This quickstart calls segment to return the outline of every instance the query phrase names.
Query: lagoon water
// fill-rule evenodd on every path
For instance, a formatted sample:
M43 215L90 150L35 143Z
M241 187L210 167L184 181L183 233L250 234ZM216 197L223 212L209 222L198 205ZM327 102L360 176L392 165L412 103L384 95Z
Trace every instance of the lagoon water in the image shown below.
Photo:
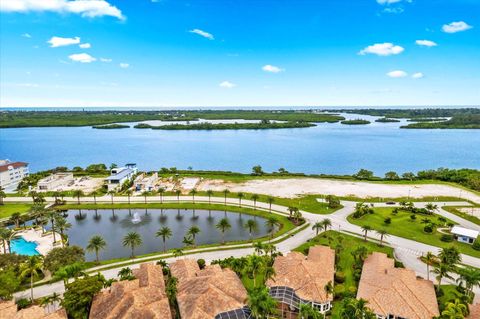
M480 130L416 130L399 128L403 123L374 123L359 126L336 123L322 123L310 128L259 130L175 131L135 129L102 130L85 127L13 128L0 130L0 158L30 162L31 172L61 166L85 166L92 163L115 163L119 165L129 162L136 162L141 170L157 170L162 167L176 167L180 169L228 170L248 173L254 165L260 165L268 172L282 167L292 172L338 174L351 174L363 167L381 175L390 170L402 172L442 167L455 168L480 168ZM374 117L354 115L348 115L347 118L364 118L374 121Z

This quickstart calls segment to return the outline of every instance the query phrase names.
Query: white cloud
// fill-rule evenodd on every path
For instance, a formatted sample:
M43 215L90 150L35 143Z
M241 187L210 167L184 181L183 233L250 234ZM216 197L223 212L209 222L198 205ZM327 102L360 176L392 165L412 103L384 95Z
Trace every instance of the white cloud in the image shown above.
M24 33L23 35L22 33L22 37L29 38L33 37L28 33Z
M206 38L210 40L214 40L214 36L210 33L207 32L199 29L194 29L189 31L189 32L192 33L199 35Z
M403 1L401 0L377 0L377 3L383 5L387 5L397 3Z
M233 83L228 81L224 81L220 83L219 86L223 88L226 88L230 89L236 86L237 85Z
M397 55L403 52L404 48L400 46L396 45L392 43L378 43L369 46L363 49L358 53L359 55L374 54L381 56Z
M105 0L2 0L0 3L0 11L11 12L30 12L32 11L41 12L45 11L61 13L72 13L91 18L105 16L110 16L115 17L123 21L125 18L120 10Z
M91 44L89 43L81 43L83 44L79 44L79 47L83 49L86 49L91 48Z
M416 79L420 79L424 77L424 74L420 72L416 72L418 73L414 73L412 76L412 78Z
M99 60L102 62L108 63L112 62L112 59L108 58L100 58Z
M96 61L96 58L95 58L90 55L86 53L81 53L79 54L73 54L68 56L72 61L84 63L90 63Z
M383 12L395 14L399 14L404 12L404 9L401 7L393 7L395 8L389 7L385 7L383 11Z
M454 33L468 30L469 29L474 28L463 21L459 21L457 22L452 22L448 24L443 25L442 28L443 32L450 33Z
M400 70L397 70L389 72L388 71L387 76L388 76L392 78L402 78L407 76L408 74L404 71Z
M65 38L54 36L49 40L46 42L49 43L51 48L58 47L72 45L81 43L80 42L80 38L79 37L71 38Z
M425 40L416 40L416 42L415 43L420 46L424 46L431 47L437 46L437 43L433 42L435 41Z
M127 67L128 69L130 65L127 63L120 63L119 65L120 67L126 69Z
M279 67L271 65L266 65L262 67L262 70L268 72L275 73L279 73L285 71L285 70Z

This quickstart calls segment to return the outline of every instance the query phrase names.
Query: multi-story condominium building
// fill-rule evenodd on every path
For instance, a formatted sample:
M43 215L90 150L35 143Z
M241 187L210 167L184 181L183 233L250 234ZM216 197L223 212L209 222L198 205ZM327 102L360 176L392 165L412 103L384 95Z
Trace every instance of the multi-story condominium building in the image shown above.
M21 180L29 174L28 163L22 162L12 162L6 159L7 160L0 160L0 187L8 191L12 191L16 189Z

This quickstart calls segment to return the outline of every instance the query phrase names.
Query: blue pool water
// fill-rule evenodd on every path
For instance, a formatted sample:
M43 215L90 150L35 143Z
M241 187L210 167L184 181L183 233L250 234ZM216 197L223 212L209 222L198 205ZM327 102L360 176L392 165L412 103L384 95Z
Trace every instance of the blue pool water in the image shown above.
M37 252L36 248L38 245L34 242L30 242L25 240L25 239L21 237L11 241L11 251L21 255L29 255L27 256L39 255L38 250Z

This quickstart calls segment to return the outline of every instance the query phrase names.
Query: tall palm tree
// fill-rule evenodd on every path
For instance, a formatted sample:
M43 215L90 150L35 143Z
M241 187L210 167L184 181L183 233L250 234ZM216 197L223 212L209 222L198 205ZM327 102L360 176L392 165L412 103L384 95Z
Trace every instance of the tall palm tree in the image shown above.
M134 250L136 246L138 246L142 245L143 242L141 236L136 232L129 232L123 239L123 246L127 247L128 245L131 249L131 258L134 258Z
M64 247L64 232L69 229L70 229L72 225L64 218L62 216L58 216L58 214L55 218L55 223L56 227L59 231L61 236L61 239L62 247Z
M280 225L279 221L278 220L275 216L271 216L265 221L265 225L270 229L270 238L273 238L274 230L275 232L275 227Z
M247 221L244 226L249 232L250 242L252 239L252 233L258 229L258 225L256 221L252 219L247 220Z
M255 289L256 285L256 278L259 273L265 268L266 264L266 259L263 257L258 255L252 254L254 255L248 255L246 264L244 268L244 273L248 275L250 277L248 278L253 278L253 286Z
M367 241L367 236L368 232L372 230L371 226L367 225L362 226L361 228L364 233L364 241Z
M275 315L277 311L277 302L274 298L270 296L268 288L264 287L258 287L252 289L248 291L247 301L246 302L251 311L252 317L258 319L268 319L271 315Z
M239 193L238 191L237 196L239 200L239 207L241 207L241 201L244 196L245 196L244 193L240 192Z
M269 211L271 214L272 209L272 205L274 201L275 201L273 197L269 196L267 199L267 201L269 204Z
M0 205L4 205L4 198L6 198L6 194L3 188L4 187L0 187Z
M163 227L156 232L156 237L161 237L163 242L163 248L164 254L166 251L166 239L170 238L172 235L173 234L171 229L168 227Z
M315 230L316 232L316 236L318 236L320 230L323 229L323 224L321 222L317 222L312 226L312 230Z
M161 187L158 189L158 193L160 197L160 202L163 203L163 194L165 193L166 189L162 187Z
M255 253L256 253L260 256L263 251L265 246L265 244L260 241L256 241L252 246L253 246Z
M480 286L480 270L477 269L472 267L467 266L463 268L460 268L458 271L459 276L456 282L460 284L465 283L465 288L469 294L470 296L474 296L473 291L474 287L476 286Z
M454 247L454 246L450 246L452 247L443 248L440 252L438 256L440 262L447 264L449 267L453 268L453 267L461 262L461 255L457 248Z
M34 278L39 275L42 271L43 267L43 260L41 256L36 255L34 256L29 256L27 260L23 263L20 266L20 277L23 278L30 277L31 302L32 300L32 303L34 299L33 294L33 286Z
M129 189L125 191L125 193L127 196L128 200L128 204L132 203L131 202L130 200L132 193L133 195L133 191Z
M175 248L173 251L173 256L176 258L181 256L184 255L183 250L180 248Z
M380 245L382 248L383 244L383 241L385 237L388 237L388 232L386 230L382 229L378 230L376 232L380 237Z
M464 318L468 315L468 311L467 306L458 299L455 299L454 303L450 302L448 303L445 308L442 312L442 318L449 319L459 319Z
M437 290L438 289L439 291L440 288L442 279L445 278L452 279L452 277L449 273L450 270L451 272L451 266L443 262L439 262L438 264L434 266L434 268L433 272L437 275L436 278L438 282Z
M430 212L428 213L433 214L435 210L439 209L438 208L438 205L431 203L429 203L425 205L425 208Z
M195 203L195 195L197 194L197 190L194 188L189 192L192 196L192 202Z
M177 197L177 202L181 201L180 200L180 197L179 199L181 192L178 188L175 192Z
M0 239L2 240L3 244L3 251L5 255L6 253L7 245L8 247L8 252L11 253L11 247L10 243L11 241L15 236L15 232L12 230L8 228L4 228L0 229Z
M224 198L224 203L226 206L227 202L227 195L231 192L227 189L225 189L223 190Z
M80 197L83 197L84 196L84 192L82 190L76 189L77 190L73 190L72 197L77 198L77 204L80 204Z
M431 252L429 250L425 256L425 262L427 266L427 280L431 280L429 279L430 275L430 265L431 267L436 259L436 256Z
M10 221L11 221L15 224L15 228L19 228L20 226L21 217L21 213L19 212L14 212L10 217Z
M331 227L332 225L332 223L330 219L326 218L321 221L321 222L325 232L327 231L328 227Z
M299 318L304 319L323 319L324 317L325 316L321 313L315 308L310 304L302 304L304 303L300 304L299 313Z
M333 286L332 281L330 281L324 286L324 290L326 294L326 295L327 300L329 295L333 295Z
M231 228L231 225L227 218L223 218L216 224L216 228L220 230L222 234L222 244L225 244L225 237L224 239L225 232Z
M194 225L189 228L187 232L187 235L191 236L191 237L193 241L193 246L195 247L196 245L196 241L195 243L196 237L196 235L200 233L201 231L199 227Z
M113 190L111 190L106 193L111 196L111 203L113 206L113 201L114 195L117 193Z
M357 318L366 319L373 319L377 316L366 306L368 301L361 299L347 298L343 300L342 309L340 314L342 319L359 319Z
M99 250L104 250L107 245L107 244L103 237L99 235L95 235L90 238L90 239L86 248L87 251L94 251L96 256L96 262L99 263Z
M209 199L209 204L211 204L211 196L215 193L210 189L206 191L206 193Z
M144 198L144 202L146 205L147 201L147 197L149 194L149 192L148 191L144 191L143 193L142 191L142 195Z
M256 205L258 198L259 200L259 195L257 194L252 194L251 197L252 201L253 199L254 205L254 210L256 210Z
M49 220L50 221L53 235L53 241L55 244L56 240L56 234L55 223L55 219L56 219L58 215L57 212L53 211L48 211L47 213L47 217Z

